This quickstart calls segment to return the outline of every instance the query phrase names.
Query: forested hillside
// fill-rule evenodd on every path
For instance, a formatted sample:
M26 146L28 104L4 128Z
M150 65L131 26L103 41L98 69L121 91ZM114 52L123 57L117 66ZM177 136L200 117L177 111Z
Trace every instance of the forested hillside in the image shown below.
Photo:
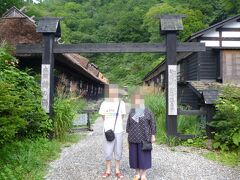
M156 18L156 15L167 14L185 14L184 23L185 30L179 34L179 39L184 40L194 32L205 28L211 24L236 14L240 12L239 6L240 0L71 0L44 0L36 5L31 2L25 3L27 6L27 14L30 16L34 15L35 17L46 16L50 16L63 17L62 24L62 37L61 41L67 43L92 42L158 42L164 40L159 35L159 19ZM158 54L83 54L91 59L107 77L111 82L123 84L136 84L140 83L145 74L160 62L164 58ZM15 0L17 7L24 4L23 0L19 1ZM7 2L3 8L8 8L14 0ZM1 9L1 13L4 11Z

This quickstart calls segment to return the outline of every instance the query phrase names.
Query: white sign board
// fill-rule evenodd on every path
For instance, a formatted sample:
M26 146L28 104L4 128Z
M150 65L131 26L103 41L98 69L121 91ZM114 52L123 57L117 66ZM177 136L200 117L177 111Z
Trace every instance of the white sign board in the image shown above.
M42 64L41 77L41 84L42 100L42 106L47 113L51 112L50 111L50 64Z
M80 125L86 125L88 120L88 116L87 113L83 113L85 114L81 114L77 117L78 118L73 121L73 125L77 126Z
M168 115L177 115L177 65L168 65Z

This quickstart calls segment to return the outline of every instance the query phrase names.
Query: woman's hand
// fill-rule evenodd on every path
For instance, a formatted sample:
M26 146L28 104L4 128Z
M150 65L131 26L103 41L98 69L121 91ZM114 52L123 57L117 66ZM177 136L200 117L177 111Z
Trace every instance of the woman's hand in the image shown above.
M155 143L156 140L155 135L152 135L151 141L153 142L151 143Z

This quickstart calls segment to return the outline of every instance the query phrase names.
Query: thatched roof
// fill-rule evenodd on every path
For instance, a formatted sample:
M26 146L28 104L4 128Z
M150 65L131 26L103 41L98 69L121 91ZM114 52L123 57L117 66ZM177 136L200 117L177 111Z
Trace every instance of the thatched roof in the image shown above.
M40 43L42 39L42 35L41 34L36 32L36 26L33 20L27 16L25 15L19 10L15 7L12 7L11 9L6 12L0 20L0 42L5 41L14 47L18 44L25 43Z

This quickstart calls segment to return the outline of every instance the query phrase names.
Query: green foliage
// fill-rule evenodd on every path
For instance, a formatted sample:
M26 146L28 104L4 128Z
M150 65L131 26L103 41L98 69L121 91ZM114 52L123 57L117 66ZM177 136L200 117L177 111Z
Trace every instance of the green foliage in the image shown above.
M178 117L178 131L184 134L202 135L200 134L202 134L201 123L201 119L197 116L187 116L181 115L179 116Z
M197 10L188 9L187 7L182 7L180 4L175 6L171 6L170 4L166 3L162 3L154 6L149 9L144 18L144 25L149 28L148 29L151 35L150 38L151 41L156 42L162 41L163 37L159 36L160 35L159 22L159 18L155 18L160 15L171 14L183 14L187 16L183 19L184 29L184 30L180 32L180 34L179 38L182 40L186 40L186 38L190 36L193 33L199 30L206 28L206 24L204 22L204 17L201 11Z
M230 150L239 149L240 145L240 103L239 99L240 95L240 89L228 86L223 89L221 93L222 95L220 99L216 102L216 114L213 121L209 124L214 127L215 131L214 136L214 140L213 147L217 149L228 150Z
M26 139L27 140L14 142L15 143L5 145L4 147L0 149L1 156L0 161L0 179L35 179L36 176L38 180L44 175L43 173L46 169L45 164L50 158L55 157L60 150L59 144L55 141L50 141L46 139L38 139L34 140Z
M111 83L117 83L121 85L136 85L142 82L142 78L153 68L160 62L164 59L160 58L159 59L159 55L153 54L125 54L119 55L110 54L106 55L101 55L90 57L91 61L98 65L100 70L105 76L107 76Z
M38 16L53 16L64 17L61 23L62 31L62 41L69 43L92 42L145 42L149 41L149 33L143 23L143 18L145 14L152 5L158 1L152 0L147 1L143 0L135 1L136 0L120 1L116 0L112 1L77 1L71 2L62 0L58 1L50 0L37 5L30 5L27 7L29 16L33 15ZM112 83L118 83L123 85L136 84L140 83L147 72L157 64L161 62L159 59L159 55L143 54L121 54L115 55L111 54L91 55L87 55L100 69Z
M15 67L17 60L10 55L5 46L1 46L0 49L0 115L0 144L3 144L12 140L17 137L34 137L39 135L46 136L48 131L51 130L51 122L41 106L41 94L39 86L36 82L33 77L29 76L26 72L21 71Z
M62 146L68 146L72 143L79 141L80 137L79 135L69 135L64 138L64 141L59 142L55 140L49 140L44 138L32 139L26 139L23 141L16 141L10 144L6 144L6 145L0 148L0 179L13 180L20 180L24 179L31 180L38 180L43 179L46 174L48 167L48 162L53 159L57 158Z
M86 106L85 101L81 99L77 99L70 96L66 97L57 97L55 98L54 107L54 115L53 119L54 125L54 131L55 137L61 140L63 140L69 131L72 126L72 122L79 111L80 112Z
M193 147L192 146L200 148L207 148L207 144L206 146L207 141L207 137L205 136L200 136L192 139L188 139L180 142L181 145L185 146L189 146Z
M22 98L17 97L12 89L13 89L13 87L7 83L3 82L0 81L0 110L1 114L0 121L0 144L2 144L13 139L18 131L22 128L26 128L27 122L21 117L22 115L23 117L25 108L23 107L18 108L14 108L15 106L15 101L20 102Z
M171 147L178 146L180 144L181 140L179 137L169 136L170 137L166 137L166 144Z
M4 13L13 6L20 7L23 5L23 0L1 0L0 5L1 3L0 10L0 17L1 17L3 13Z
M169 4L174 7L176 6L180 6L183 8L188 8L188 9L201 11L204 16L203 22L207 24L213 23L215 21L221 17L223 12L222 11L222 10L224 6L222 3L224 1L229 1L227 0L164 0L164 2Z
M240 155L239 151L214 151L212 152L211 152L204 154L204 158L205 157L208 159L220 162L225 165L235 166L239 166L240 164Z
M151 95L149 95L145 97L145 103L148 108L153 112L155 120L156 120L157 130L156 138L158 143L165 143L166 141L166 128L165 117L166 105L165 98L163 93L159 93L161 94Z
M145 102L146 106L150 108L150 109L154 114L157 126L157 141L160 143L166 143L172 146L173 145L177 145L181 143L182 143L178 138L170 137L168 138L166 134L166 106L165 95L164 93L160 93L155 95L153 94L147 95L145 98ZM185 143L200 145L198 146L203 146L205 137L202 137L202 133L200 120L198 117L190 116L179 116L177 120L178 126L178 131L184 134L192 134L198 136L199 136L199 138L193 139ZM192 141L194 142L189 142Z

